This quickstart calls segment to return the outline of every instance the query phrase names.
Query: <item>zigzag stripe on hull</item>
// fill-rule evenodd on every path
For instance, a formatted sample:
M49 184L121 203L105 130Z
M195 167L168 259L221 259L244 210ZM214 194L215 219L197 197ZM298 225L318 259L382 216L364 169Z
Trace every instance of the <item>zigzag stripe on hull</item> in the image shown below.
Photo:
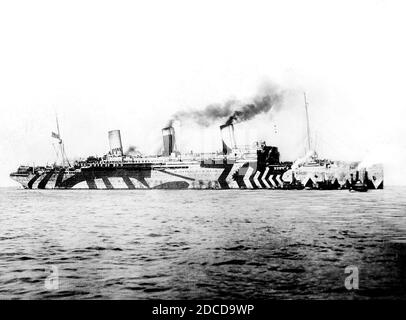
M267 176L269 171L269 168L268 167L266 168L261 180L266 187L266 188L270 189L268 188L271 188L266 179Z
M347 177L357 177L366 184L369 189L383 189L383 176L377 169L369 175L361 171L353 170L341 175L336 171L326 173L322 176L313 172L295 171L282 166L262 166L258 171L256 163L252 161L233 163L223 162L219 163L208 163L200 168L193 168L189 170L187 166L176 168L169 168L165 170L158 170L110 169L89 169L73 172L69 170L55 168L38 172L34 175L31 171L25 175L16 175L15 180L21 183L26 188L51 189L55 188L68 189L182 189L228 189L232 188L251 189L294 189L306 187L318 189L348 189L355 179L349 181ZM292 188L288 185L295 184Z

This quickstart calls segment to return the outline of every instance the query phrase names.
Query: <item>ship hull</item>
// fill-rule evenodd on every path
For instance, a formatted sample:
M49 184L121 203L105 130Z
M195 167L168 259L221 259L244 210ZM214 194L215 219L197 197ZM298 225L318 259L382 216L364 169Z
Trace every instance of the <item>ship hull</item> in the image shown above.
M355 166L343 165L338 167L328 168L323 166L303 167L292 169L290 164L283 164L263 166L258 165L256 161L239 161L235 162L221 161L208 161L199 163L180 163L176 165L164 166L145 165L141 166L115 166L111 167L97 166L71 171L65 168L54 168L45 170L41 172L21 174L13 173L9 176L27 189L65 189L122 190L151 189L211 189L215 190L224 189L298 189L307 188L328 190L341 189L349 189L356 179L360 179L370 189L383 189L383 166L375 166L365 169L360 169Z

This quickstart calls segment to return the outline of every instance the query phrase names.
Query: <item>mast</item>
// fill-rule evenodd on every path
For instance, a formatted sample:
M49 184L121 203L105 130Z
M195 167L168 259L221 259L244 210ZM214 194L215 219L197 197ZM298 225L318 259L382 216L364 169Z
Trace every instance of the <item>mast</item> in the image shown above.
M304 91L304 99L305 105L306 117L307 129L307 133L308 151L312 150L311 149L311 145L310 130L309 114L308 111L308 104L306 94Z
M61 155L62 161L62 166L65 166L65 160L64 149L63 140L62 142L60 131L58 117L56 113L56 120L57 130L57 134L59 138L59 143Z
M57 113L56 115L56 121L57 129L57 133L52 132L52 137L58 139L58 141L60 149L62 164L62 166L66 167L66 164L70 165L70 164L66 156L63 140L62 141L61 136L58 118Z

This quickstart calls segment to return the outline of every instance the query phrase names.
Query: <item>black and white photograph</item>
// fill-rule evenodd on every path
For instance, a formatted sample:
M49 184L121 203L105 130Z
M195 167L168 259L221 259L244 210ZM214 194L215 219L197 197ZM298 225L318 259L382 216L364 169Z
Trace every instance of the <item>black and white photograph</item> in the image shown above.
M75 1L0 1L0 300L129 300L150 302L147 312L152 318L199 316L249 316L256 312L255 301L406 300L406 22L404 1L293 1L230 0Z

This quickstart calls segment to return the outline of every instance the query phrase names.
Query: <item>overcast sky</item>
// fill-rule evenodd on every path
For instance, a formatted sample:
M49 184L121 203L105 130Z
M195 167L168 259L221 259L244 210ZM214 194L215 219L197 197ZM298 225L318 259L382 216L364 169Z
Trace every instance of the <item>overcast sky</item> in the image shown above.
M203 108L210 103L223 102L230 98L249 99L264 82L273 82L289 92L283 109L236 126L238 142L244 144L260 139L279 146L284 160L293 160L304 153L304 120L303 91L307 91L314 144L320 155L335 159L381 161L385 164L386 184L402 184L406 181L405 104L406 47L404 36L406 25L404 1L146 1L0 1L0 186L14 185L7 175L21 164L46 164L56 161L50 133L55 130L55 110L59 115L62 133L69 158L102 155L108 151L107 130L121 129L124 146L135 145L144 153L154 153L160 148L160 130L176 111ZM179 146L186 151L215 150L220 148L219 123L203 130L191 124L182 123L178 133Z

